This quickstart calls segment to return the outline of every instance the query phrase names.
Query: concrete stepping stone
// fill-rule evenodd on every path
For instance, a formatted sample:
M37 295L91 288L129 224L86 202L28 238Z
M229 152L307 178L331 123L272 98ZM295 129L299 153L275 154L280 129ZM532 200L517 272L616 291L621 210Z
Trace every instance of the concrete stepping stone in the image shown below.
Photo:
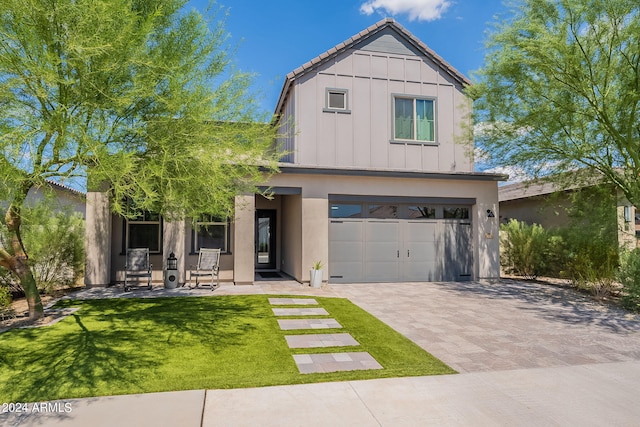
M348 353L307 354L293 355L294 360L301 374L316 373L324 373L342 371L364 370L375 369L384 369L368 352L350 352Z
M268 298L270 305L318 305L318 303L315 299L309 298Z
M289 348L309 348L330 347L353 346L360 345L349 333L340 333L338 334L316 334L294 335L289 335L285 336Z
M279 319L277 320L281 330L289 330L312 329L331 329L335 328L338 329L343 327L334 319Z
M309 315L330 315L324 308L272 308L273 313L277 316L286 316Z

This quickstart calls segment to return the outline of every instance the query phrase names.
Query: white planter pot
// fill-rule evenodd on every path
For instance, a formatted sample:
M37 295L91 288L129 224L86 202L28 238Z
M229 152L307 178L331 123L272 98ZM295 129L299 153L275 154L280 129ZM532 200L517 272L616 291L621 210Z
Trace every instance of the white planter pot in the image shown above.
M310 286L316 288L320 288L322 284L323 271L321 270L317 270L311 269L310 272Z

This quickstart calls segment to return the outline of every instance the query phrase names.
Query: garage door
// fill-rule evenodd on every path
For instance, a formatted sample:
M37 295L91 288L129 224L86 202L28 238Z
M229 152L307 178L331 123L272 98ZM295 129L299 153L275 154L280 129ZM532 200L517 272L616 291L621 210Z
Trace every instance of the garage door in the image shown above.
M470 206L429 206L395 205L331 203L331 215L329 227L329 280L334 283L470 280L473 263L470 214Z

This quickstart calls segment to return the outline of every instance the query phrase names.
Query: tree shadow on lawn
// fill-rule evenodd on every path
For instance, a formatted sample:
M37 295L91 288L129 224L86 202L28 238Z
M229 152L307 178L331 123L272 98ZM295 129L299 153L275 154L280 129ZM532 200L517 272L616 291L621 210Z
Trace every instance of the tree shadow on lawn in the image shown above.
M524 304L518 304L519 309L536 313L546 319L574 325L593 325L615 333L631 333L640 332L640 317L630 315L630 313L620 308L597 302L586 296L572 290L545 284L512 280L502 280L498 283L492 284L483 284L475 282L456 282L436 283L446 292L457 294L473 295L496 300L511 300Z
M217 349L243 344L246 334L257 327L249 320L262 316L257 301L194 297L180 298L92 300L82 301L61 301L58 306L81 306L80 310L57 324L47 327L13 330L0 334L0 346L3 350L0 359L0 396L3 401L39 401L66 398L155 391L148 389L149 376L171 374L171 368L179 365L183 356L188 356L189 344L198 345L200 352L214 359Z

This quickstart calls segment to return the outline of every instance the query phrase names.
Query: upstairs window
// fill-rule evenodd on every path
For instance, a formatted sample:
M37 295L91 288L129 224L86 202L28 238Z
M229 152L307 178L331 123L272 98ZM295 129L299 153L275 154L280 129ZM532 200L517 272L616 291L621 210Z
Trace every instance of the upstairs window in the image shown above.
M430 143L435 143L435 101L432 99L427 99L400 97L394 97L394 140L403 141L412 141Z
M348 90L344 89L330 89L326 89L326 94L325 107L323 111L328 112L334 112L349 113L348 98Z

